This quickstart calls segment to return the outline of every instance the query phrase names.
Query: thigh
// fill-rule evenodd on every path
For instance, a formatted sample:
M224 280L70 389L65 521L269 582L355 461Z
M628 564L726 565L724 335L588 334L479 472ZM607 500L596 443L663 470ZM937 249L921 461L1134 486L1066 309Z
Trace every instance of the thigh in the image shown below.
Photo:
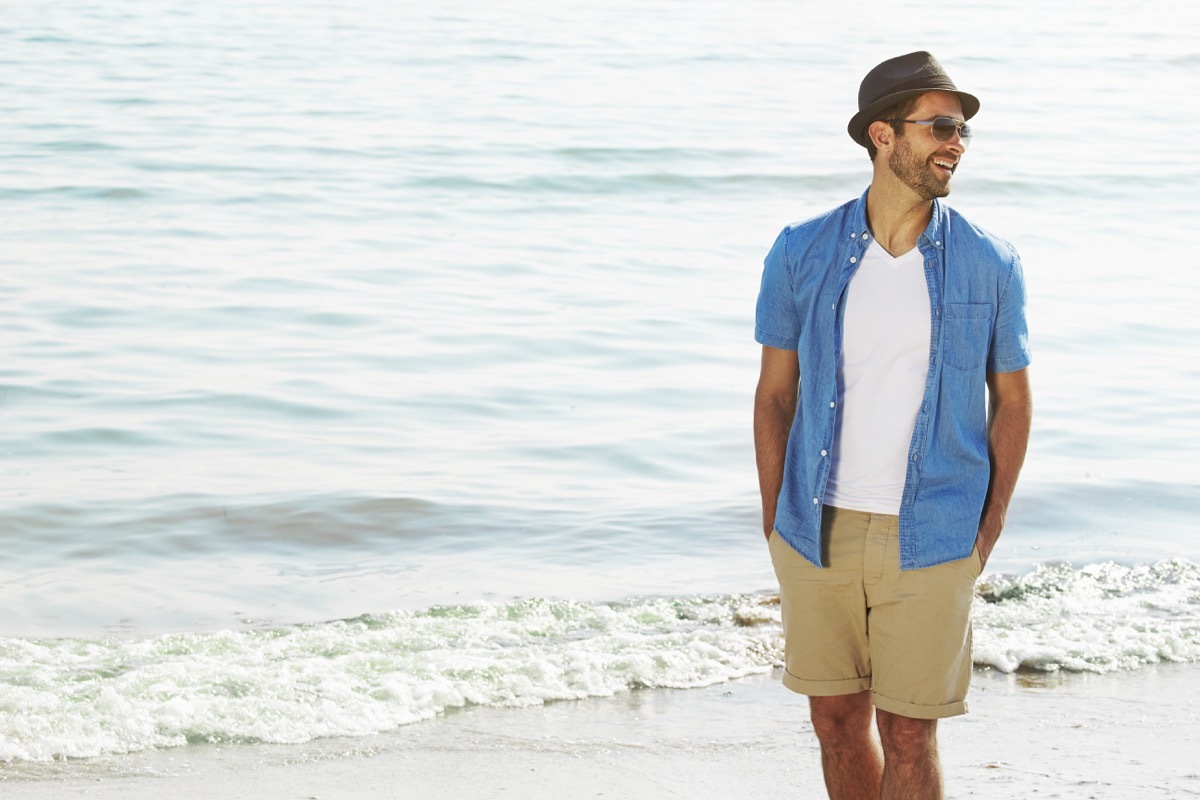
M868 624L873 668L873 686L876 707L895 714L920 719L934 719L964 714L972 667L970 618L976 580L980 572L979 555L975 551L967 558L923 569L901 571L896 566L872 589Z
M823 539L826 565L822 568L809 563L775 533L770 538L771 557L780 586L781 613L785 638L785 685L794 691L813 696L828 696L856 693L870 688L872 664L867 638L867 611L863 583L863 557L866 535L865 514L826 508L823 520Z

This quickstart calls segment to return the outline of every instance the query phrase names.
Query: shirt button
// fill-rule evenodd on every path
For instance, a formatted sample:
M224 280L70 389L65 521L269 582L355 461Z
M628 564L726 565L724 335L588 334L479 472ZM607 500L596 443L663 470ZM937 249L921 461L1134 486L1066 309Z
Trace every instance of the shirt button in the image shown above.
M940 240L936 241L935 242L935 246L936 246L940 247L942 243L941 242Z
M812 501L814 505L815 504L818 504L819 502L818 498L814 497Z
M831 305L831 309L836 311L836 303L832 304Z
M855 257L851 257L849 262L853 264L857 262L857 258Z
M869 236L865 231L862 235L862 236L864 240L868 240L869 238Z
M855 239L857 235L857 234L853 232L849 235L851 239Z
M830 409L835 407L835 402L831 401L829 404Z
M915 462L918 460L918 454L914 453L911 457L911 460Z
M820 453L821 456L824 457L827 455L827 450L821 450Z

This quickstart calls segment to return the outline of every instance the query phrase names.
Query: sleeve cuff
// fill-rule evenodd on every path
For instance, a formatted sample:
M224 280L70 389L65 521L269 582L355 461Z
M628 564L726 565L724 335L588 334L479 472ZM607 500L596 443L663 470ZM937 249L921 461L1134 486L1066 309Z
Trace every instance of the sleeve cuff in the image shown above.
M755 340L760 344L784 350L797 350L798 346L798 337L786 337L777 335L756 327L755 332Z

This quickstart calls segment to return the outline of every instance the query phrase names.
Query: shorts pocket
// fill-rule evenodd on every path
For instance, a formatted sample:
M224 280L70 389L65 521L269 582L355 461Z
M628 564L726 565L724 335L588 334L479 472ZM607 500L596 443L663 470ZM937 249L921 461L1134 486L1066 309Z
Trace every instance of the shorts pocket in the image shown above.
M978 370L985 366L990 342L993 318L991 303L955 303L944 305L943 359L949 366L965 370Z

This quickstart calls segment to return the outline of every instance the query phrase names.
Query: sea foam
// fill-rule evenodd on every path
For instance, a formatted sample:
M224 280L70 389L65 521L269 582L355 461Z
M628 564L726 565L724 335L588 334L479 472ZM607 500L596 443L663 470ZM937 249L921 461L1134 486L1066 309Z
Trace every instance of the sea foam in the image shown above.
M755 608L770 598L727 596L714 598L654 599L618 604L595 604L537 599L505 604L484 603L368 616L319 624L159 636L140 640L0 640L0 679L8 686L0 726L0 758L30 760L91 756L200 742L298 743L321 737L366 735L386 731L467 705L528 706L551 701L610 695L640 687L697 688L772 669L780 660L779 627Z
M126 638L33 640L0 638L0 682L6 687L0 714L0 759L40 761L214 742L300 743L319 738L377 734L471 705L516 707L615 694L646 687L698 688L769 671L782 665L783 646L776 595L758 593L594 603L537 598L505 603L483 602L370 615L323 623ZM1114 672L1161 662L1200 662L1200 565L1183 558L1130 568L1109 563L1086 566L1044 565L1023 576L993 576L981 583L975 609L975 664L999 670Z
M974 614L974 656L976 664L1011 672L1016 670L1098 672L1132 669L1157 662L1188 662L1200 660L1200 565L1185 559L1169 559L1149 565L1124 566L1109 562L1075 569L1065 564L1042 565L1026 575L993 577L981 584Z

